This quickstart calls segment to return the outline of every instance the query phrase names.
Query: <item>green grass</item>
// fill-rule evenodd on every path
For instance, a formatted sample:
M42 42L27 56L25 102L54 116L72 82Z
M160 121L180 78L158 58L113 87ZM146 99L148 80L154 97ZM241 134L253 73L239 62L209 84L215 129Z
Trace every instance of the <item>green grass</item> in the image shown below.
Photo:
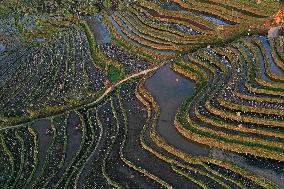
M122 68L120 69L112 65L109 65L108 70L107 77L110 82L110 83L114 83L123 78L124 76L124 69Z

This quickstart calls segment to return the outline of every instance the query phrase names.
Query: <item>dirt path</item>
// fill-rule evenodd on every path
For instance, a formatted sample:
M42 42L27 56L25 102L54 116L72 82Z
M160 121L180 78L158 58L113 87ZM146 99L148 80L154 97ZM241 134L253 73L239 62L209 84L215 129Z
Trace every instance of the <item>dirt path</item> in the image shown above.
M91 103L84 105L87 106L93 105L99 102L100 101L111 92L117 87L123 83L133 78L139 77L139 76L143 75L147 75L147 74L156 70L160 68L161 67L153 67L155 68L148 69L143 71L129 76L115 84L107 89L98 99Z
M20 127L28 123L34 122L38 120L42 120L48 118L53 118L59 115L61 115L65 113L66 111L70 111L78 109L84 107L92 106L93 105L99 102L112 92L115 88L119 86L123 83L134 78L144 75L146 75L160 68L160 66L156 66L158 67L151 68L137 73L132 75L128 76L122 80L109 87L99 98L92 102L81 106L78 108L78 107L71 110L67 110L63 113L58 114L50 116L49 116L42 118L32 120L28 122L27 122L12 126L8 126L0 129L0 131L2 130L16 128Z

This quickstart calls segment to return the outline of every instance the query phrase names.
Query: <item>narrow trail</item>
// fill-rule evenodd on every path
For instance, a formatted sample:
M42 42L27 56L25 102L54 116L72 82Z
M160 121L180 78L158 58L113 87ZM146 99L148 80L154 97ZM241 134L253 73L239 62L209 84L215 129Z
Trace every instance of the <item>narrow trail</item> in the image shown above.
M125 78L117 83L108 88L98 99L90 103L83 106L84 107L93 105L99 102L100 101L111 92L117 87L123 83L134 78L138 77L142 75L147 75L147 74L156 70L160 68L160 66L152 68L151 68L140 72L129 76Z
M29 123L36 122L36 121L48 118L52 118L51 119L59 115L61 115L67 112L74 111L72 110L77 110L81 108L91 106L96 104L102 100L108 95L116 88L125 82L143 75L146 75L160 68L162 65L160 66L156 66L156 67L145 70L132 75L127 76L127 77L111 86L107 89L105 91L101 96L92 102L80 106L72 109L67 110L62 113L45 117L34 119L30 121L23 123L11 126L7 126L0 129L0 130L13 129L17 128Z

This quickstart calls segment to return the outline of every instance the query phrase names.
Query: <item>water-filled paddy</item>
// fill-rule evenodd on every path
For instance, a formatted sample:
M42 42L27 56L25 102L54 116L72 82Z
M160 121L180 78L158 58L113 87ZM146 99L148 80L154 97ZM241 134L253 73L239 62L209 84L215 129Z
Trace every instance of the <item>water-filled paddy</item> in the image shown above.
M228 188L276 189L284 187L284 131L284 73L283 32L275 30L283 24L283 3L276 1L222 1L216 0L124 1L113 0L93 1L41 3L36 1L18 1L14 4L7 0L2 0L0 7L0 188L77 188L82 189L107 188L205 188Z
M266 160L262 158L251 158L227 151L223 151L216 149L211 149L205 146L186 139L178 132L174 126L174 120L178 109L184 101L192 95L195 89L195 85L194 82L174 72L170 67L170 63L169 63L162 67L152 76L145 81L145 87L154 97L160 108L160 115L157 124L157 131L169 144L193 156L209 156L218 159L231 162L272 180L279 185L284 185L284 165L275 161L270 160Z

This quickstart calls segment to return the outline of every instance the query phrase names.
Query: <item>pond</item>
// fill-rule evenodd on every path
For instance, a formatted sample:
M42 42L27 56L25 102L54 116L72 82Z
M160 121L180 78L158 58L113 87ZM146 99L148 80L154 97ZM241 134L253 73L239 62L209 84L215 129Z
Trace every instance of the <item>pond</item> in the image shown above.
M109 35L107 28L103 23L102 20L102 16L100 15L94 17L89 20L88 19L89 26L90 24L91 29L94 33L95 38L96 42L96 43L101 44L108 43L110 42Z
M157 131L164 139L167 143L188 154L195 156L207 156L224 161L228 161L262 176L271 180L280 186L284 186L284 164L275 161L262 158L251 157L217 149L207 147L207 146L196 143L185 138L177 131L174 125L174 119L178 109L184 101L192 95L195 89L195 83L192 81L176 73L170 68L170 64L167 64L159 69L154 75L146 80L145 87L154 97L160 108L160 116L157 125Z
M193 155L208 155L210 150L210 149L205 146L189 141L182 136L176 129L174 125L174 119L178 109L185 100L192 95L195 89L195 83L176 73L170 68L170 64L167 64L159 69L154 75L145 82L145 87L154 97L158 104L160 108L160 116L158 121L157 130L160 135L170 144L184 151Z

